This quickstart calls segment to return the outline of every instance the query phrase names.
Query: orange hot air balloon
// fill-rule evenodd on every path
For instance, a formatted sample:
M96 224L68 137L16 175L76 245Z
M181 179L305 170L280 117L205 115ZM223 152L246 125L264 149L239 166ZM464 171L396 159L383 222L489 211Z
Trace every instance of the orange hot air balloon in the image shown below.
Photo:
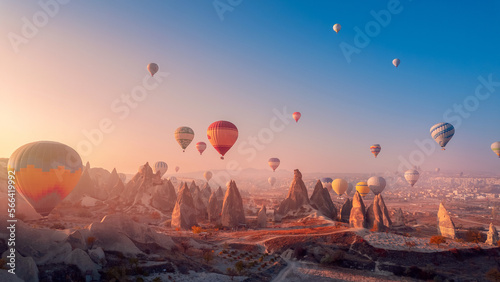
M8 163L8 175L11 182L26 200L41 216L48 216L53 209L71 192L78 182L82 173L82 162L78 153L70 147L61 143L49 141L39 141L24 145L17 149L11 156Z
M206 148L206 146L207 146L205 142L199 142L197 143L196 144L196 148L199 152L201 156L202 154Z
M299 112L295 112L292 114L295 121L298 122L301 117L301 113Z
M238 130L236 126L232 123L228 121L216 121L209 126L207 130L207 137L212 145L221 155L221 159L224 159L224 156L227 152L235 143L238 137Z

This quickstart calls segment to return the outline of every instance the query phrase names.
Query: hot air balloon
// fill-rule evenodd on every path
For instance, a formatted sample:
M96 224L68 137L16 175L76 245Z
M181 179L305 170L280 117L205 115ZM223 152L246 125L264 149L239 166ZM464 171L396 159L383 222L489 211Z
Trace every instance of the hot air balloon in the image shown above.
M328 189L332 185L333 179L328 177L324 177L326 178L321 178L320 181L322 182L323 186L323 187Z
M177 166L175 168L175 172L178 172L180 168L181 167Z
M370 188L368 186L366 182L358 182L356 185L356 190L363 198L370 192Z
M269 176L268 181L271 186L275 186L274 185L276 182L276 178L274 177L270 177Z
M404 174L404 176L408 183L413 187L415 183L416 183L419 178L419 172L415 170L407 170Z
M124 184L126 180L126 174L122 173L119 173L118 175L120 179Z
M236 126L232 123L228 121L216 121L209 126L207 130L207 137L212 145L221 155L221 159L224 159L224 156L227 152L235 143L238 137L238 130Z
M446 123L443 122L441 123L436 124L430 128L430 133L432 137L442 148L442 150L445 150L445 147L449 141L450 141L453 136L455 132L453 125Z
M147 68L151 75L151 76L155 76L153 75L158 72L159 68L159 66L155 63L151 63L149 64L148 64Z
M379 144L375 144L371 146L370 149L371 152L375 157L376 158L378 154L379 154L381 150L381 146Z
M15 185L16 189L36 211L38 213L43 216L48 216L53 209L70 193L78 182L82 173L82 162L78 153L70 147L59 142L45 141L39 141L23 145L14 152L9 159L8 164L9 185Z
M294 112L292 115L294 120L297 122L298 122L301 117L301 113L299 112Z
M400 60L397 58L395 58L392 62L395 67L398 67L400 63Z
M173 184L177 182L177 178L174 176L173 176L169 178L169 181Z
M367 184L370 190L376 195L380 194L385 188L386 186L386 182L384 178L383 177L379 177L375 176L374 177L370 177L367 182Z
M177 128L174 134L176 140L179 144L183 150L184 153L185 151L185 150L194 138L194 132L191 128L187 127L180 127L178 128Z
M341 30L341 25L337 23L338 24L334 24L333 26L333 30L337 33Z
M277 169L280 164L280 160L277 158L270 158L268 161L269 166L273 169L273 172Z
M438 174L440 172L440 168L435 168L435 170Z
M160 172L160 177L161 177L166 173L168 169L168 165L164 162L163 161L159 161L154 164L153 171L156 174L159 170Z
M340 196L347 192L347 190L349 186L348 182L346 180L338 178L333 181L331 185L333 190L338 195ZM352 188L352 185L351 186Z
M207 146L205 142L199 142L197 143L196 144L196 148L199 152L201 156L202 154L206 148L206 146Z
M493 152L497 154L500 159L500 142L494 142L493 144L492 142L491 148L493 151Z
M352 192L354 188L352 183L348 183L348 187L346 193L346 195L351 195L351 191Z
M212 175L213 175L211 171L208 171L204 172L204 177L207 181L208 183L212 177Z

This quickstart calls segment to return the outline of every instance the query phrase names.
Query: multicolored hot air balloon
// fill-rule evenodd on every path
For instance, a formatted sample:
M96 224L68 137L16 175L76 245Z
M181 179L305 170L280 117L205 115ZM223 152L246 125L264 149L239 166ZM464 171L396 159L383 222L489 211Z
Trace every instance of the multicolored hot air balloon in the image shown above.
M277 158L270 158L268 161L269 166L273 169L273 172L277 169L280 164L280 160Z
M147 70L150 72L151 76L155 76L153 75L158 72L159 68L159 66L155 63L150 63L149 65L148 63Z
M297 122L298 122L301 117L301 113L299 112L294 112L292 115L294 120Z
M161 177L166 173L168 169L168 165L164 162L163 161L159 161L155 163L153 169L153 173L155 173L156 174L159 170L160 172L160 177Z
M334 24L333 26L333 30L337 33L341 30L341 25L337 23L338 24Z
M271 186L275 186L274 185L276 182L276 178L274 177L270 177L269 176L268 181Z
M207 130L207 137L212 145L221 155L221 159L224 159L224 156L227 152L235 143L238 137L238 130L236 126L232 123L228 121L216 121L209 126Z
M493 151L493 152L497 154L500 159L500 142L494 142L493 144L492 142L491 148Z
M175 172L178 172L180 168L181 167L177 166L175 168Z
M442 148L442 150L445 150L445 147L454 135L455 131L455 130L452 124L442 122L442 123L435 124L435 125L431 127L430 132L430 133L432 137Z
M395 67L398 67L400 63L400 60L397 58L395 58L392 62Z
M205 171L204 174L204 178L205 178L207 182L209 182L213 175L211 171Z
M176 140L179 144L183 150L184 153L186 148L187 148L194 138L194 132L191 128L187 127L181 127L177 128L174 134Z
M333 190L339 196L340 196L347 192L347 190L349 186L347 181L343 179L339 179L340 178L333 180L333 181L331 185ZM351 186L352 188L352 185Z
M321 178L320 181L322 182L323 186L323 187L328 189L332 185L333 179L329 177L324 177L326 178Z
M372 153L375 157L375 158L377 157L381 150L381 148L380 144L375 144L370 147L371 154Z
M416 170L407 170L404 174L404 176L408 183L413 187L415 183L416 183L419 178L419 172Z
M82 173L82 161L78 153L70 147L61 143L49 141L39 141L23 145L14 152L9 159L8 164L8 172L9 182L16 187L17 190L36 211L43 216L48 216L53 209L70 193L78 182Z
M367 184L370 190L376 195L380 194L385 188L386 186L386 182L384 178L383 177L379 177L375 176L374 177L370 177L367 182Z
M206 148L207 146L205 142L200 142L196 143L196 148L199 152L201 156L202 154Z
M356 185L356 190L363 198L370 192L370 188L368 186L366 182L358 182Z

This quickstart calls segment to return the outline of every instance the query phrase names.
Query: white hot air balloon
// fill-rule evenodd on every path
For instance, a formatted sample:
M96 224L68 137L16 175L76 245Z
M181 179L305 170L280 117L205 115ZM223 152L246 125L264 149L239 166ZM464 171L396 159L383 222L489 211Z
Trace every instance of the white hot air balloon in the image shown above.
M419 178L419 172L415 170L407 170L404 174L404 176L408 183L413 187L415 183L416 183Z
M159 170L160 174L160 178L161 177L166 173L168 169L168 165L164 162L163 161L159 161L154 164L153 171L156 174Z
M333 30L337 33L341 30L341 25L337 23L338 24L334 24L333 26Z
M494 153L498 155L499 159L500 157L500 142L494 142L493 144L492 142L491 148Z
M386 186L386 182L384 178L383 177L379 177L375 176L368 179L367 183L370 190L371 191L376 195L380 194L385 188Z
M274 177L270 177L269 176L268 181L271 186L275 186L274 185L276 182L276 178Z
M392 62L395 67L398 67L400 63L400 59L396 58L392 61Z

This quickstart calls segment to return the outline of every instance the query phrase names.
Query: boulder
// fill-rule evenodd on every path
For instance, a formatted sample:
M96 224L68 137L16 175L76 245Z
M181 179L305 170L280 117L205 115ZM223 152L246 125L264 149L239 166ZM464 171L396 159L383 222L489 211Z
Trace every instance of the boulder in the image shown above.
M487 234L487 239L485 243L491 245L497 246L498 241L500 240L498 234L496 227L492 224L494 223L490 223L489 230Z
M92 260L86 252L80 249L75 249L67 256L64 262L69 265L74 265L78 267L82 273L82 274L86 274L88 272L92 272L92 279L99 281L100 279L100 275L98 271L101 267L93 262Z
M35 262L32 257L25 257L20 254L16 250L15 255L15 275L21 279L26 282L39 282L38 275L39 271L37 266ZM2 258L9 263L7 256L11 254L8 249L2 254ZM1 281L15 281L10 279L6 280L0 280ZM7 268L11 268L7 266Z

